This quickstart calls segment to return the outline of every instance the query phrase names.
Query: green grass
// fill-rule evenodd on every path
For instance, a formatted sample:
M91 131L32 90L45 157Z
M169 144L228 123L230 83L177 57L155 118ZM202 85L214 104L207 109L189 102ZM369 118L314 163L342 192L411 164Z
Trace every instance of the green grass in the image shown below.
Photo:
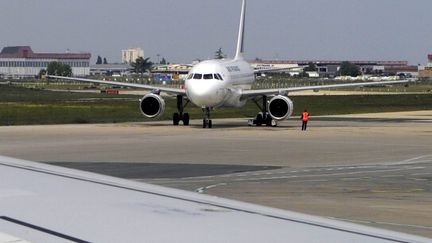
M111 123L131 121L143 121L152 120L142 116L138 107L138 96L130 95L111 95L95 93L54 92L45 90L24 88L7 85L0 85L0 125L48 124L83 123ZM404 111L432 109L432 94L407 94L405 95L366 95L344 96L295 96L291 97L294 103L295 110L294 115L298 116L303 109L307 108L312 115L322 115L393 111ZM220 108L213 111L212 118L254 117L259 110L253 102L249 102L246 106L238 109L230 108ZM166 111L158 120L171 120L172 113L176 111L175 98L166 98ZM201 109L190 104L185 110L190 113L192 119L199 119L203 117Z

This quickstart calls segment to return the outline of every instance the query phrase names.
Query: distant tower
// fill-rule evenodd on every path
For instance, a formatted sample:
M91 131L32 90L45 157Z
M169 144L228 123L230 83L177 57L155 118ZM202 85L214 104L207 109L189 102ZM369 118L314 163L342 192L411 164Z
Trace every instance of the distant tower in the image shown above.
M125 63L130 63L135 62L136 59L140 57L143 57L144 59L144 50L141 48L127 48L129 49L122 50L122 62Z
M432 54L429 54L428 57L428 64L425 66L419 67L419 77L426 78L432 78Z

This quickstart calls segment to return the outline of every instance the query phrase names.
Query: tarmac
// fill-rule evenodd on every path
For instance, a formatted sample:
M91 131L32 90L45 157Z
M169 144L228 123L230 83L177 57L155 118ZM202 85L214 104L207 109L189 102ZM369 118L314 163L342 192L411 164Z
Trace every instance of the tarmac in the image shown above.
M164 121L136 123L0 127L0 155L49 163L202 193L337 219L424 236L432 238L432 111L406 112L312 117L307 131L301 131L300 119L294 118L280 123L278 127L247 127L247 119L215 119L213 129L202 129L200 120L193 120L190 127L179 126L175 127Z

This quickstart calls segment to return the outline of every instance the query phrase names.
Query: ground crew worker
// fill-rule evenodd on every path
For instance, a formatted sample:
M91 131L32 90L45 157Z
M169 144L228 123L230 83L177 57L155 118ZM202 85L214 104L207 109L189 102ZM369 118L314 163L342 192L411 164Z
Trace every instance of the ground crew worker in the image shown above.
M306 109L305 109L303 113L302 114L301 118L302 122L302 131L305 131L307 128L307 123L309 119L309 114Z

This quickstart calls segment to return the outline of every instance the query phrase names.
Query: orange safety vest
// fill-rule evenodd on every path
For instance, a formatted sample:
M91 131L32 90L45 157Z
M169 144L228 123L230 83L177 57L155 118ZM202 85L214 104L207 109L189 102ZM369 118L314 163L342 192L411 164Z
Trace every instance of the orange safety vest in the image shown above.
M309 113L307 112L303 112L302 116L302 120L304 121L308 121L309 117Z

